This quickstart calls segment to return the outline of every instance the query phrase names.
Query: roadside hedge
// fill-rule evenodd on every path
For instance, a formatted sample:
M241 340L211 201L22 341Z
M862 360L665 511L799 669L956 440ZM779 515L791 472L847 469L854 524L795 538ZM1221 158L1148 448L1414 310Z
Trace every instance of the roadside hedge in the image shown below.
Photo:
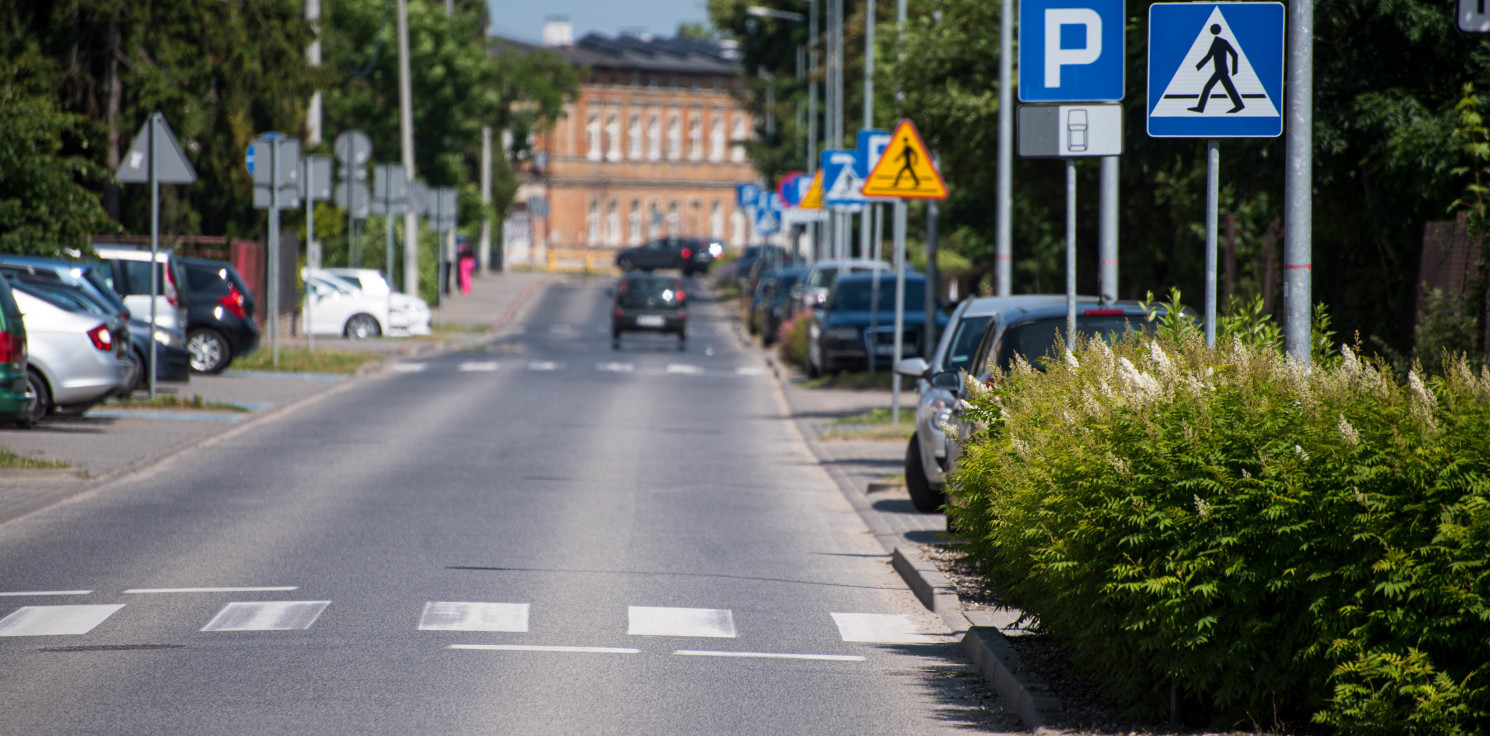
M1345 349L1338 359L1309 369L1270 348L1232 339L1224 349L1206 349L1196 330L1171 329L1156 337L1130 334L1113 346L1093 338L1040 371L1023 361L993 387L969 383L968 417L978 426L951 481L949 516L986 583L1069 646L1077 660L1131 706L1154 713L1167 712L1173 687L1192 717L1285 730L1312 728L1349 734L1465 734L1490 732L1490 375L1450 360L1444 376L1398 385L1390 371Z

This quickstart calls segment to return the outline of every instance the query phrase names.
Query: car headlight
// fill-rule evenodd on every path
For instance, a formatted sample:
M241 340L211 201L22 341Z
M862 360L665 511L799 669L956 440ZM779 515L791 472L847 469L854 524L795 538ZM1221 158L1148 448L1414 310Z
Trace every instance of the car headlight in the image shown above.
M824 334L825 338L836 341L847 342L859 340L859 329L856 327L840 327L827 330Z
M938 402L936 406L937 407L932 419L931 426L939 431L942 426L950 423L952 415L952 411L950 407L946 406L944 402Z
M182 344L175 334L166 331L158 330L154 330L154 339L159 343L167 347L180 348Z

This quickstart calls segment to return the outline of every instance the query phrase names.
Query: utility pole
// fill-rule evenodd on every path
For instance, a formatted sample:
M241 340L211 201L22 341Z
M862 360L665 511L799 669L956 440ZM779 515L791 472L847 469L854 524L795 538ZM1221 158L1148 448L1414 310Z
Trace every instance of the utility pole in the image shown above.
M1311 359L1312 191L1312 139L1313 33L1314 19L1313 0L1291 0L1287 6L1286 37L1286 153L1285 158L1284 263L1283 286L1285 347L1287 354L1307 365Z
M808 145L807 172L809 177L813 177L816 173L818 165L818 129L817 92L816 77L818 69L818 52L813 45L818 41L819 33L818 8L820 0L808 0L810 33L808 41L809 46L808 101ZM808 228L811 256L813 262L821 257L820 235L821 229L816 221L808 222Z
M995 211L996 225L995 280L997 296L1011 296L1012 236L1012 168L1013 146L1013 46L1014 0L1002 0L1000 27L998 138Z
M397 29L398 37L401 158L407 181L415 181L411 82L407 0L397 0ZM418 263L419 249L417 215L411 209L404 214L404 292L412 296L418 296Z
M322 94L319 89L314 91L307 109L306 130L306 146L314 146L322 142ZM307 61L312 68L321 66L321 53L319 37L319 22L321 14L320 0L305 0L305 17L317 34L306 50Z
M876 19L876 0L866 0L865 43L863 121L863 129L873 129L874 59L875 27ZM877 206L872 204L866 204L860 218L860 253L862 257L869 258L871 253L872 212ZM868 162L866 166L873 166L873 162Z
M479 243L479 259L481 271L488 272L493 270L491 263L491 247L492 225L490 211L492 204L492 194L491 190L492 180L491 172L492 160L492 128L488 125L482 125L482 141L480 191L483 205L483 215ZM501 271L500 265L496 270Z

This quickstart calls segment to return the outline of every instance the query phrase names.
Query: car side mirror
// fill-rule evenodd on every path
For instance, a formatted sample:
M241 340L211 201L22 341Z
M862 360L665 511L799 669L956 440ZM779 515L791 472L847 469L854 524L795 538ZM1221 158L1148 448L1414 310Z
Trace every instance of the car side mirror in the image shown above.
M900 360L894 366L894 372L900 375L913 378L923 378L929 369L929 366L924 359L918 356Z
M942 390L955 391L961 387L962 383L960 373L956 371L943 371L929 376L929 382L931 387Z

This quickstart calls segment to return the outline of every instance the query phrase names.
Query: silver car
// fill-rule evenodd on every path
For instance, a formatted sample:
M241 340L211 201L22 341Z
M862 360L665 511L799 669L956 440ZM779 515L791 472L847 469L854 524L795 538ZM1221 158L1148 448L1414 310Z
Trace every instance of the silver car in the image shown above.
M28 336L28 388L36 396L32 418L39 418L59 409L76 413L109 396L122 392L129 377L130 358L119 317L91 312L39 290L13 284L13 294L22 313Z
M812 309L819 307L824 303L831 287L840 273L857 273L891 269L891 264L871 259L821 259L812 264L808 273L801 282L800 292L801 308ZM911 271L907 263L907 272Z

